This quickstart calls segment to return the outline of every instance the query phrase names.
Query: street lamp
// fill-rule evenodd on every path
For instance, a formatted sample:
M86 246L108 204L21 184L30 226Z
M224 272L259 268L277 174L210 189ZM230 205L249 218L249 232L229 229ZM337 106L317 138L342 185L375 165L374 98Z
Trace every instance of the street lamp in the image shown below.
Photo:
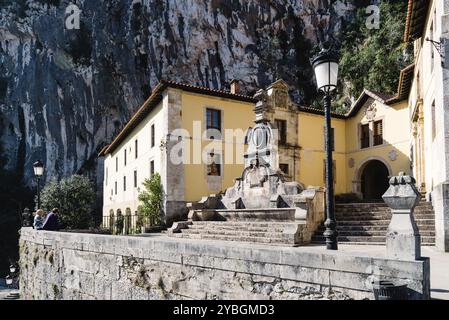
M11 289L15 287L17 287L18 283L19 269L17 265L15 264L11 264L9 268L10 270L10 274L6 276L5 281L7 286Z
M6 283L6 284L9 288L12 287L13 283L13 279L9 274L8 277L7 275L5 279Z
M44 172L44 166L42 162L38 160L33 164L34 172L35 176L37 180L37 195L38 199L37 202L37 206L36 210L38 210L40 207L40 180Z
M326 156L326 218L325 225L326 229L323 234L326 239L326 245L328 250L338 250L338 245L337 238L338 234L336 227L335 215L334 194L333 168L331 122L331 93L337 88L338 68L338 62L339 58L338 53L331 48L323 48L317 56L315 56L312 62L316 78L318 89L325 93L324 99L325 115L325 134Z

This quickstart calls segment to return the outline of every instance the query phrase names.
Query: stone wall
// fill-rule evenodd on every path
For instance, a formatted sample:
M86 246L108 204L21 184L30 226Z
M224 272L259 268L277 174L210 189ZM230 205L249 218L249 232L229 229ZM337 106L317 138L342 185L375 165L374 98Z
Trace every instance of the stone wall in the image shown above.
M294 248L284 247L275 247L227 242L197 241L182 239L173 239L158 235L147 237L114 236L37 231L25 227L21 230L20 251L20 285L22 297L26 299L351 299L373 298L369 283L375 274L408 282L412 299L429 298L429 260L417 261L398 261L379 258L356 256L341 252L329 252L321 248L305 247Z

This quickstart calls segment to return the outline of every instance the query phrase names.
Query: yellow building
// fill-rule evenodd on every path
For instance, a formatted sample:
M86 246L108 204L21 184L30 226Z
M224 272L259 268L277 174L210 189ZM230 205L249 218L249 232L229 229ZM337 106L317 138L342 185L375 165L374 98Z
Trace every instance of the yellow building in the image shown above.
M233 184L233 179L239 175L243 169L243 160L245 129L249 126L253 118L254 99L243 95L166 81L162 81L156 87L149 98L130 120L110 145L106 146L99 155L104 156L103 215L108 216L112 214L136 214L139 204L138 195L142 190L142 182L156 172L160 173L165 195L164 205L168 224L186 213L185 203L199 200L202 196L222 191ZM231 137L231 141L225 141L225 128L238 135ZM228 161L228 165L223 165L224 160L230 156L238 161ZM219 136L218 132L223 132L223 136ZM210 160L211 154L214 159Z
M142 182L154 172L160 173L165 193L164 205L168 224L186 214L186 203L198 201L204 196L219 193L234 185L234 179L240 176L244 168L245 134L254 122L254 98L238 94L238 84L233 82L231 92L210 89L172 82L162 81L153 91L151 96L136 113L112 143L102 150L101 155L105 157L104 166L104 198L103 213L106 217L112 213L135 214L139 207L138 195L142 190ZM407 103L396 97L390 97L365 91L347 114L333 114L336 195L354 193L364 199L379 199L387 187L388 177L401 171L409 172L409 125L407 119ZM322 111L299 106L291 102L288 95L288 86L284 81L279 80L266 89L271 124L278 134L278 166L288 180L296 180L306 186L324 186L324 119Z
M332 113L332 120L335 170L334 177L336 194L342 196L346 194L352 194L363 200L379 200L388 187L388 177L402 171L410 175L410 153L409 149L410 133L410 124L408 120L407 98L410 79L410 68L406 68L401 73L398 95L392 96L365 90L351 108L347 114ZM268 104L271 108L269 118L272 125L279 130L279 166L288 178L301 182L306 186L325 186L325 179L324 114L322 110L299 106L291 102L288 96L288 86L284 81L279 80L267 88Z
M332 114L332 125L334 134L335 188L337 198L372 200L378 200L388 186L388 176L395 175L402 171L415 177L420 191L435 207L436 246L449 251L449 138L449 110L446 106L449 99L449 54L449 0L436 1L409 0L405 34L405 42L414 42L414 63L401 71L397 95L391 96L365 90L347 114ZM161 174L165 192L165 209L168 224L186 213L186 203L200 200L204 196L221 192L233 185L234 179L240 176L244 168L245 131L254 124L254 98L238 94L238 83L233 82L229 92L164 81L154 89L153 93L114 141L100 153L105 156L104 189L104 215L118 212L135 214L139 205L137 198L143 180L156 171ZM278 133L277 165L287 180L296 180L306 186L324 186L324 116L322 110L296 105L290 101L287 84L280 79L266 89L269 104L268 117L272 126ZM173 153L181 154L182 161L173 161ZM225 133L230 130L230 137Z

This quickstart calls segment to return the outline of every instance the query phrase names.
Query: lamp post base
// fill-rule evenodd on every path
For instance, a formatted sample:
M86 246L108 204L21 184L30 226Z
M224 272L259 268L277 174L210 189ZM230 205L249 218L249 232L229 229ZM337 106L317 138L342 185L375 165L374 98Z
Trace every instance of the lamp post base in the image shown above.
M338 233L336 229L336 222L332 220L328 219L327 219L325 223L325 224L326 229L323 235L326 239L326 246L328 250L338 250L338 243L337 239Z

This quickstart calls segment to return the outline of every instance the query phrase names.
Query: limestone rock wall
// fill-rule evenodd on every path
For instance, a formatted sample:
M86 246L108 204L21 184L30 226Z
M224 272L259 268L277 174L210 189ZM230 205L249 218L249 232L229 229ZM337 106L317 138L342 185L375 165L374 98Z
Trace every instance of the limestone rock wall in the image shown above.
M429 297L429 261L398 261L367 257L360 257L302 248L289 248L262 246L224 242L218 244L213 242L172 239L163 237L152 237L148 238L48 232L25 228L21 229L20 251L20 287L22 298L29 299L352 299L374 298L369 284L373 276L386 276L407 282L413 299Z
M331 5L329 0L125 0L1 0L0 5L0 139L8 157L8 168L24 174L26 183L31 184L32 164L38 157L46 163L47 178L66 176L75 172L86 172L97 178L101 189L102 169L97 162L97 152L116 134L149 94L152 88L161 78L165 78L220 89L227 88L231 79L239 79L244 92L251 93L257 88L266 86L280 76L292 87L291 96L300 101L307 98L307 93L316 93L309 61L310 50L314 43L323 38L328 27L338 32L345 20L350 19L354 5L352 1L338 0ZM64 27L66 15L65 11L69 3L76 3L82 11L80 30L68 30Z

